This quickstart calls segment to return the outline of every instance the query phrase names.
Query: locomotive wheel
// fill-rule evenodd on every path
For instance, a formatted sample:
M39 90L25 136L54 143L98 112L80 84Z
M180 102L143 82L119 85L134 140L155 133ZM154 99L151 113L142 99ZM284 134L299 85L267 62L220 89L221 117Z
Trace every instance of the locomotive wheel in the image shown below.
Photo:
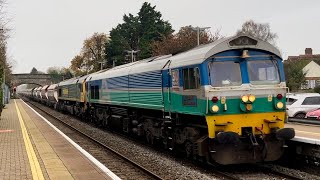
M149 144L153 145L154 138L151 132L149 130L147 131L146 132L146 139Z
M193 143L192 143L189 141L188 140L185 144L185 154L187 158L192 158L193 156Z
M109 125L109 119L110 115L107 115L109 114L105 111L104 110L103 121L103 127L107 128Z

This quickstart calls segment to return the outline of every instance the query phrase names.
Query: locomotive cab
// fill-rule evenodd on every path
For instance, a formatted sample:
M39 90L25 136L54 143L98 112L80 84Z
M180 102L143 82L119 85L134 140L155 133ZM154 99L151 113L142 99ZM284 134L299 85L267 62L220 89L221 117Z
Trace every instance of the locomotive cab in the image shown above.
M249 46L256 46L258 42L246 36L239 37L239 38L229 42L229 46L240 46L245 48L233 49L213 55L204 64L208 69L208 85L204 87L208 108L206 114L206 119L208 127L208 134L210 141L210 150L212 158L216 161L222 164L228 164L243 163L265 161L273 161L280 158L283 152L284 141L294 137L294 130L290 128L284 128L285 116L285 96L287 89L285 82L282 61L279 55L273 52L269 52L258 48L256 49Z

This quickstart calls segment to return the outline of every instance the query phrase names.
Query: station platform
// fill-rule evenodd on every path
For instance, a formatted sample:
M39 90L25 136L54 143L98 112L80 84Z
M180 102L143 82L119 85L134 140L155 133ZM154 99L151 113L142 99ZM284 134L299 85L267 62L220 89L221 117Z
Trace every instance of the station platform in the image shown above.
M0 121L0 179L72 179L120 179L111 172L106 171L106 167L98 163L96 159L85 153L84 150L71 143L71 140L62 135L59 131L54 128L42 117L29 107L21 100L11 100L10 102L3 111Z
M285 124L285 127L290 128L294 128L295 130L295 137L291 140L295 141L302 142L310 144L320 145L320 126L318 125L313 125L298 123L289 123Z

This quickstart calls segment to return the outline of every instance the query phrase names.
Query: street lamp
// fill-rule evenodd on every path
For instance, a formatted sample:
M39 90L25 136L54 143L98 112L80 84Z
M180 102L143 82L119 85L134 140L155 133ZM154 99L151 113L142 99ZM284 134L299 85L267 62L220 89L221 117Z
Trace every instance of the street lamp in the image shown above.
M141 50L127 50L124 52L128 52L126 53L131 54L131 62L134 62L135 60L134 53L136 53L140 51Z
M106 54L104 52L102 55L101 53L102 61L98 62L100 65L100 70L104 69L103 68L103 66L105 63L104 59L106 58L104 58Z
M97 63L101 64L100 65L100 70L104 69L103 68L103 65L106 63L102 61Z
M116 58L113 58L113 66L111 67L115 67L115 62L117 61Z
M204 30L211 28L209 27L191 27L193 26L189 27L194 31L198 32L197 33L197 44L199 47L200 43L200 32L206 31Z

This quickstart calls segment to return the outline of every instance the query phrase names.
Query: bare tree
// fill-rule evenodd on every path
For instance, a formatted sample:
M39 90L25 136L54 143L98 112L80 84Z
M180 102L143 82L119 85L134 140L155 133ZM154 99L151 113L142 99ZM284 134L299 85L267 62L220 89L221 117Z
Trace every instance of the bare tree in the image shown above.
M7 76L9 80L9 74L11 74L11 67L7 62L7 51L6 47L7 43L7 30L5 27L7 23L6 22L6 15L4 11L5 1L6 0L0 0L0 115L3 107L3 91L2 86L4 82L9 82L4 78Z
M178 33L166 37L161 41L156 41L151 44L153 55L154 56L168 54L175 54L183 52L193 48L197 46L197 33L192 30L190 26L184 26L186 27L181 27ZM222 37L219 30L217 30L214 34L210 34L212 33L206 31L201 33L199 41L200 41L200 44L207 44L217 40Z
M278 37L276 33L271 32L271 29L269 24L267 23L259 23L253 21L253 20L249 20L245 22L244 22L242 26L242 28L237 31L237 34L248 34L252 36L268 42L274 44L275 44L275 41L277 38Z
M74 71L75 75L81 75L94 72L100 70L100 63L104 63L106 54L104 54L105 50L105 44L107 43L108 39L107 35L103 33L94 33L91 37L83 41L83 46L79 55L77 55L71 60L71 64L70 68Z

